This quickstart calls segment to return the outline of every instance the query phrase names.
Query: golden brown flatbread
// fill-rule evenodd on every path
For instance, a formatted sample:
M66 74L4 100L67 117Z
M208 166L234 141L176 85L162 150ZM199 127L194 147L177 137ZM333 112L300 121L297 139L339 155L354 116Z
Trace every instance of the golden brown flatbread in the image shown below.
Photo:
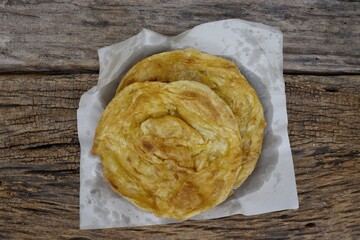
M212 208L225 200L231 193L238 173L241 169L242 153L242 143L236 118L227 104L206 85L193 81L177 81L172 83L152 82L144 82L134 83L126 87L115 96L104 111L97 128L93 148L93 153L99 155L102 163L104 176L111 185L114 190L142 209L153 213L159 217L178 219L185 219Z
M131 68L121 81L119 86L117 92L121 91L125 87L136 82L152 81L167 82L172 82L182 80L188 80L200 82L208 86L229 105L237 119L243 143L243 161L242 168L238 175L234 188L239 187L251 173L255 167L261 151L262 146L264 129L266 125L262 106L257 96L255 91L250 85L234 63L228 60L192 49L186 49L160 53L144 59Z

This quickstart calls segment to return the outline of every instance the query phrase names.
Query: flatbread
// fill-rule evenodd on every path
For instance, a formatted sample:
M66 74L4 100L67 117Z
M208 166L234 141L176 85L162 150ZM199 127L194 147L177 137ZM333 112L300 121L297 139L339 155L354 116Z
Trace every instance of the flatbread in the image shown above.
M253 89L234 63L226 59L198 51L194 49L186 49L166 52L154 55L144 59L132 67L123 78L118 87L117 92L119 92L124 88L132 83L148 81L171 82L182 80L189 80L203 83L209 87L229 105L237 120L243 143L243 159L242 168L237 177L234 188L238 188L246 179L250 175L254 168L261 152L264 130L266 123L264 116L263 109L254 89Z
M142 209L153 213L158 217L178 219L186 219L212 208L226 200L231 193L238 173L241 169L242 155L242 142L237 121L229 106L206 85L193 81L177 81L172 83L152 82L144 82L134 83L126 87L115 96L105 109L96 130L92 153L99 155L102 163L104 176L114 190Z

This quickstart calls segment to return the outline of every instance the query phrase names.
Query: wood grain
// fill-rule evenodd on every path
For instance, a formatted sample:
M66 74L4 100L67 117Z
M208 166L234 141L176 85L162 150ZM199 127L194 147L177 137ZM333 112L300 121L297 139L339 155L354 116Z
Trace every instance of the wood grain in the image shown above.
M360 239L360 167L358 161L360 157L360 2L323 0L289 1L282 0L266 1L233 0L225 2L216 0L204 1L171 1L153 0L144 2L127 0L109 3L101 1L8 1L0 1L0 101L0 239L210 239L276 238L281 239ZM125 39L146 28L168 35L175 35L201 23L230 18L236 18L265 23L279 28L284 34L284 72L293 75L285 75L289 120L289 134L293 153L300 204L300 210L278 212L249 217L238 215L219 220L201 221L190 221L168 225L85 231L79 231L79 148L76 126L76 111L81 94L96 84L98 68L96 49Z
M273 238L282 239L360 239L360 174L359 155L360 143L360 76L303 76L285 75L289 118L289 132L293 153L300 203L300 210L278 212L249 217L238 215L219 220L199 221L188 221L177 224L154 226L85 231L79 231L79 147L76 128L76 112L80 96L97 82L97 74L54 75L32 74L6 74L0 76L0 239L141 239L221 239L225 238L234 239L250 238L255 239Z
M279 28L284 34L284 71L289 73L324 74L360 74L360 1L339 1L323 0L290 1L282 0L267 1L233 0L224 2L218 0L204 1L171 1L151 0L141 4L137 1L124 0L107 4L101 1L90 0L72 1L62 0L52 3L48 1L6 1L0 3L0 72L15 72L44 71L77 73L81 72L96 73L98 69L97 49L126 39L139 32L143 27L168 35L176 35L199 24L222 19L239 18L246 20L260 22Z

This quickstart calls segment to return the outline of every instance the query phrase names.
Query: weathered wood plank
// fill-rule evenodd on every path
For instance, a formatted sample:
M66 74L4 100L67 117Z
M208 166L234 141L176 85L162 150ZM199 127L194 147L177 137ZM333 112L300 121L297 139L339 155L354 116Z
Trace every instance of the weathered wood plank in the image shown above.
M110 3L95 1L70 1L62 0L53 3L49 1L4 1L0 6L0 72L59 71L76 72L80 70L92 72L98 70L97 49L126 39L139 32L144 27L168 35L176 35L198 24L222 19L237 18L264 23L281 29L284 33L284 72L296 72L316 74L323 73L327 74L360 73L360 1L319 1L311 0L294 2L285 0L267 1L234 0L225 2L217 0L205 1L163 1L153 0L140 3L128 0Z
M0 114L3 119L0 128L0 136L6 140L0 142L0 149L12 147L27 148L45 147L58 144L78 143L77 137L76 124L76 110L78 107L79 98L84 91L96 84L98 75L75 75L45 76L36 74L19 76L10 74L2 77L0 81L1 90L0 97Z
M170 239L221 239L225 237L236 239L248 237L255 239L274 238L283 239L296 238L355 239L360 238L360 185L360 166L358 162L360 155L360 97L358 93L360 89L360 76L285 76L289 117L289 133L293 152L300 203L300 209L296 211L286 211L249 217L239 215L219 220L190 222L161 226L85 231L79 231L79 150L76 128L76 110L81 94L94 85L97 78L97 74L65 75L9 75L0 75L0 238L9 239L35 238L40 239L134 239L147 238L154 239L166 237Z

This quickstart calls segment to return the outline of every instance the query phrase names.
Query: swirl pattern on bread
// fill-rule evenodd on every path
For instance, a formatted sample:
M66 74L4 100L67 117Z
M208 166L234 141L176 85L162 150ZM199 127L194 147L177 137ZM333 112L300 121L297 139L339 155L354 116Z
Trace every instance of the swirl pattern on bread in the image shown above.
M237 120L228 104L206 85L195 81L186 81L182 80L169 83L144 81L131 84L121 89L108 105L103 113L97 128L92 153L99 155L102 163L104 176L110 184L114 190L142 209L153 213L158 217L178 219L186 219L212 208L226 200L231 193L242 166L243 147Z

